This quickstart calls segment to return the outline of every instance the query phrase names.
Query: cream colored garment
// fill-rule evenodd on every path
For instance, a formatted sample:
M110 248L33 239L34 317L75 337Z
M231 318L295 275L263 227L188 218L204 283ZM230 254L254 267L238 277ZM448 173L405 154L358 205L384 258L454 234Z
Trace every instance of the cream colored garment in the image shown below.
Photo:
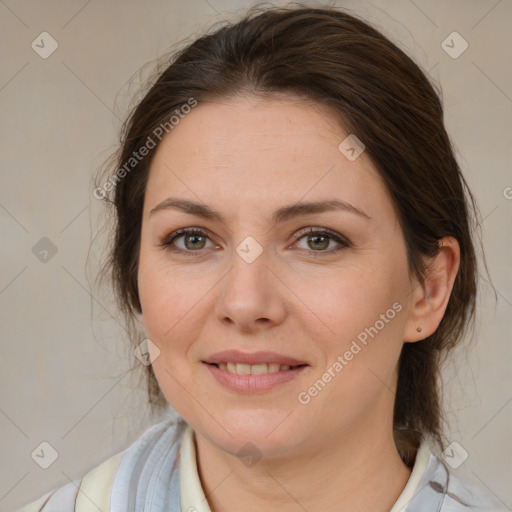
M196 454L194 438L195 434L192 428L189 425L185 432L181 446L180 463L181 470L180 475L181 512L211 512L201 485L197 469ZM413 497L419 482L425 470L431 454L430 450L427 444L423 441L418 451L413 469L408 481L404 489L392 508L389 512L404 512L406 507Z
M76 512L90 512L92 503L95 512L110 512L110 496L115 475L125 450L108 459L90 471L84 476L80 485L76 500ZM55 491L51 491L35 501L31 502L18 512L39 512L51 494ZM101 485L97 485L100 481Z

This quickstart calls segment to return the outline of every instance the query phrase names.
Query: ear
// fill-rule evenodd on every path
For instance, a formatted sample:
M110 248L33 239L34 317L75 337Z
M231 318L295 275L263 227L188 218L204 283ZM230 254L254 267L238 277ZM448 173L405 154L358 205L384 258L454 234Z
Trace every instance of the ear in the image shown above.
M450 236L442 238L439 242L440 247L437 256L428 261L425 279L422 284L416 281L411 300L411 311L405 328L404 337L404 342L415 342L426 338L435 332L444 315L459 267L460 261L460 246L456 239Z

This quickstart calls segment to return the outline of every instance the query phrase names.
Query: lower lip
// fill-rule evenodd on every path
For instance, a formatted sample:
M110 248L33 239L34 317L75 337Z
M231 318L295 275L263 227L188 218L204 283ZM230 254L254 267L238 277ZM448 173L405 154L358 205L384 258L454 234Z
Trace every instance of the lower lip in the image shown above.
M250 393L269 390L281 384L292 380L305 370L308 366L303 366L292 369L259 375L241 375L232 373L226 370L220 370L217 366L210 364L204 363L208 369L218 382L226 387L235 391Z

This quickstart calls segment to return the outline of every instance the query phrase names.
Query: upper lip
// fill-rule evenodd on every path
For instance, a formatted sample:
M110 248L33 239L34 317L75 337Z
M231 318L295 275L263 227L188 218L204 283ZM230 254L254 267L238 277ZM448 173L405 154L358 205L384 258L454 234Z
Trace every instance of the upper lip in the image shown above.
M251 365L260 364L276 364L294 366L303 365L307 363L288 356L282 355L276 353L265 351L251 353L243 352L236 350L227 350L212 354L208 358L203 360L206 363L214 364L231 362Z

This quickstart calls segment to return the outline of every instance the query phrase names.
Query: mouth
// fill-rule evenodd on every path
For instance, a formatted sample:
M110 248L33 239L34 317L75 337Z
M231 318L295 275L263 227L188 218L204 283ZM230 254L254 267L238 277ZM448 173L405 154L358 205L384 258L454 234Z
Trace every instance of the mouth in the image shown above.
M282 386L289 385L310 368L309 364L288 365L276 363L264 363L252 364L228 362L210 362L203 361L204 366L217 383L219 383L222 387L238 393L251 394L257 394L269 392Z
M213 366L214 366L220 370L239 375L262 375L293 370L308 366L307 364L291 365L286 365L275 363L250 364L230 362L208 363L204 363Z

